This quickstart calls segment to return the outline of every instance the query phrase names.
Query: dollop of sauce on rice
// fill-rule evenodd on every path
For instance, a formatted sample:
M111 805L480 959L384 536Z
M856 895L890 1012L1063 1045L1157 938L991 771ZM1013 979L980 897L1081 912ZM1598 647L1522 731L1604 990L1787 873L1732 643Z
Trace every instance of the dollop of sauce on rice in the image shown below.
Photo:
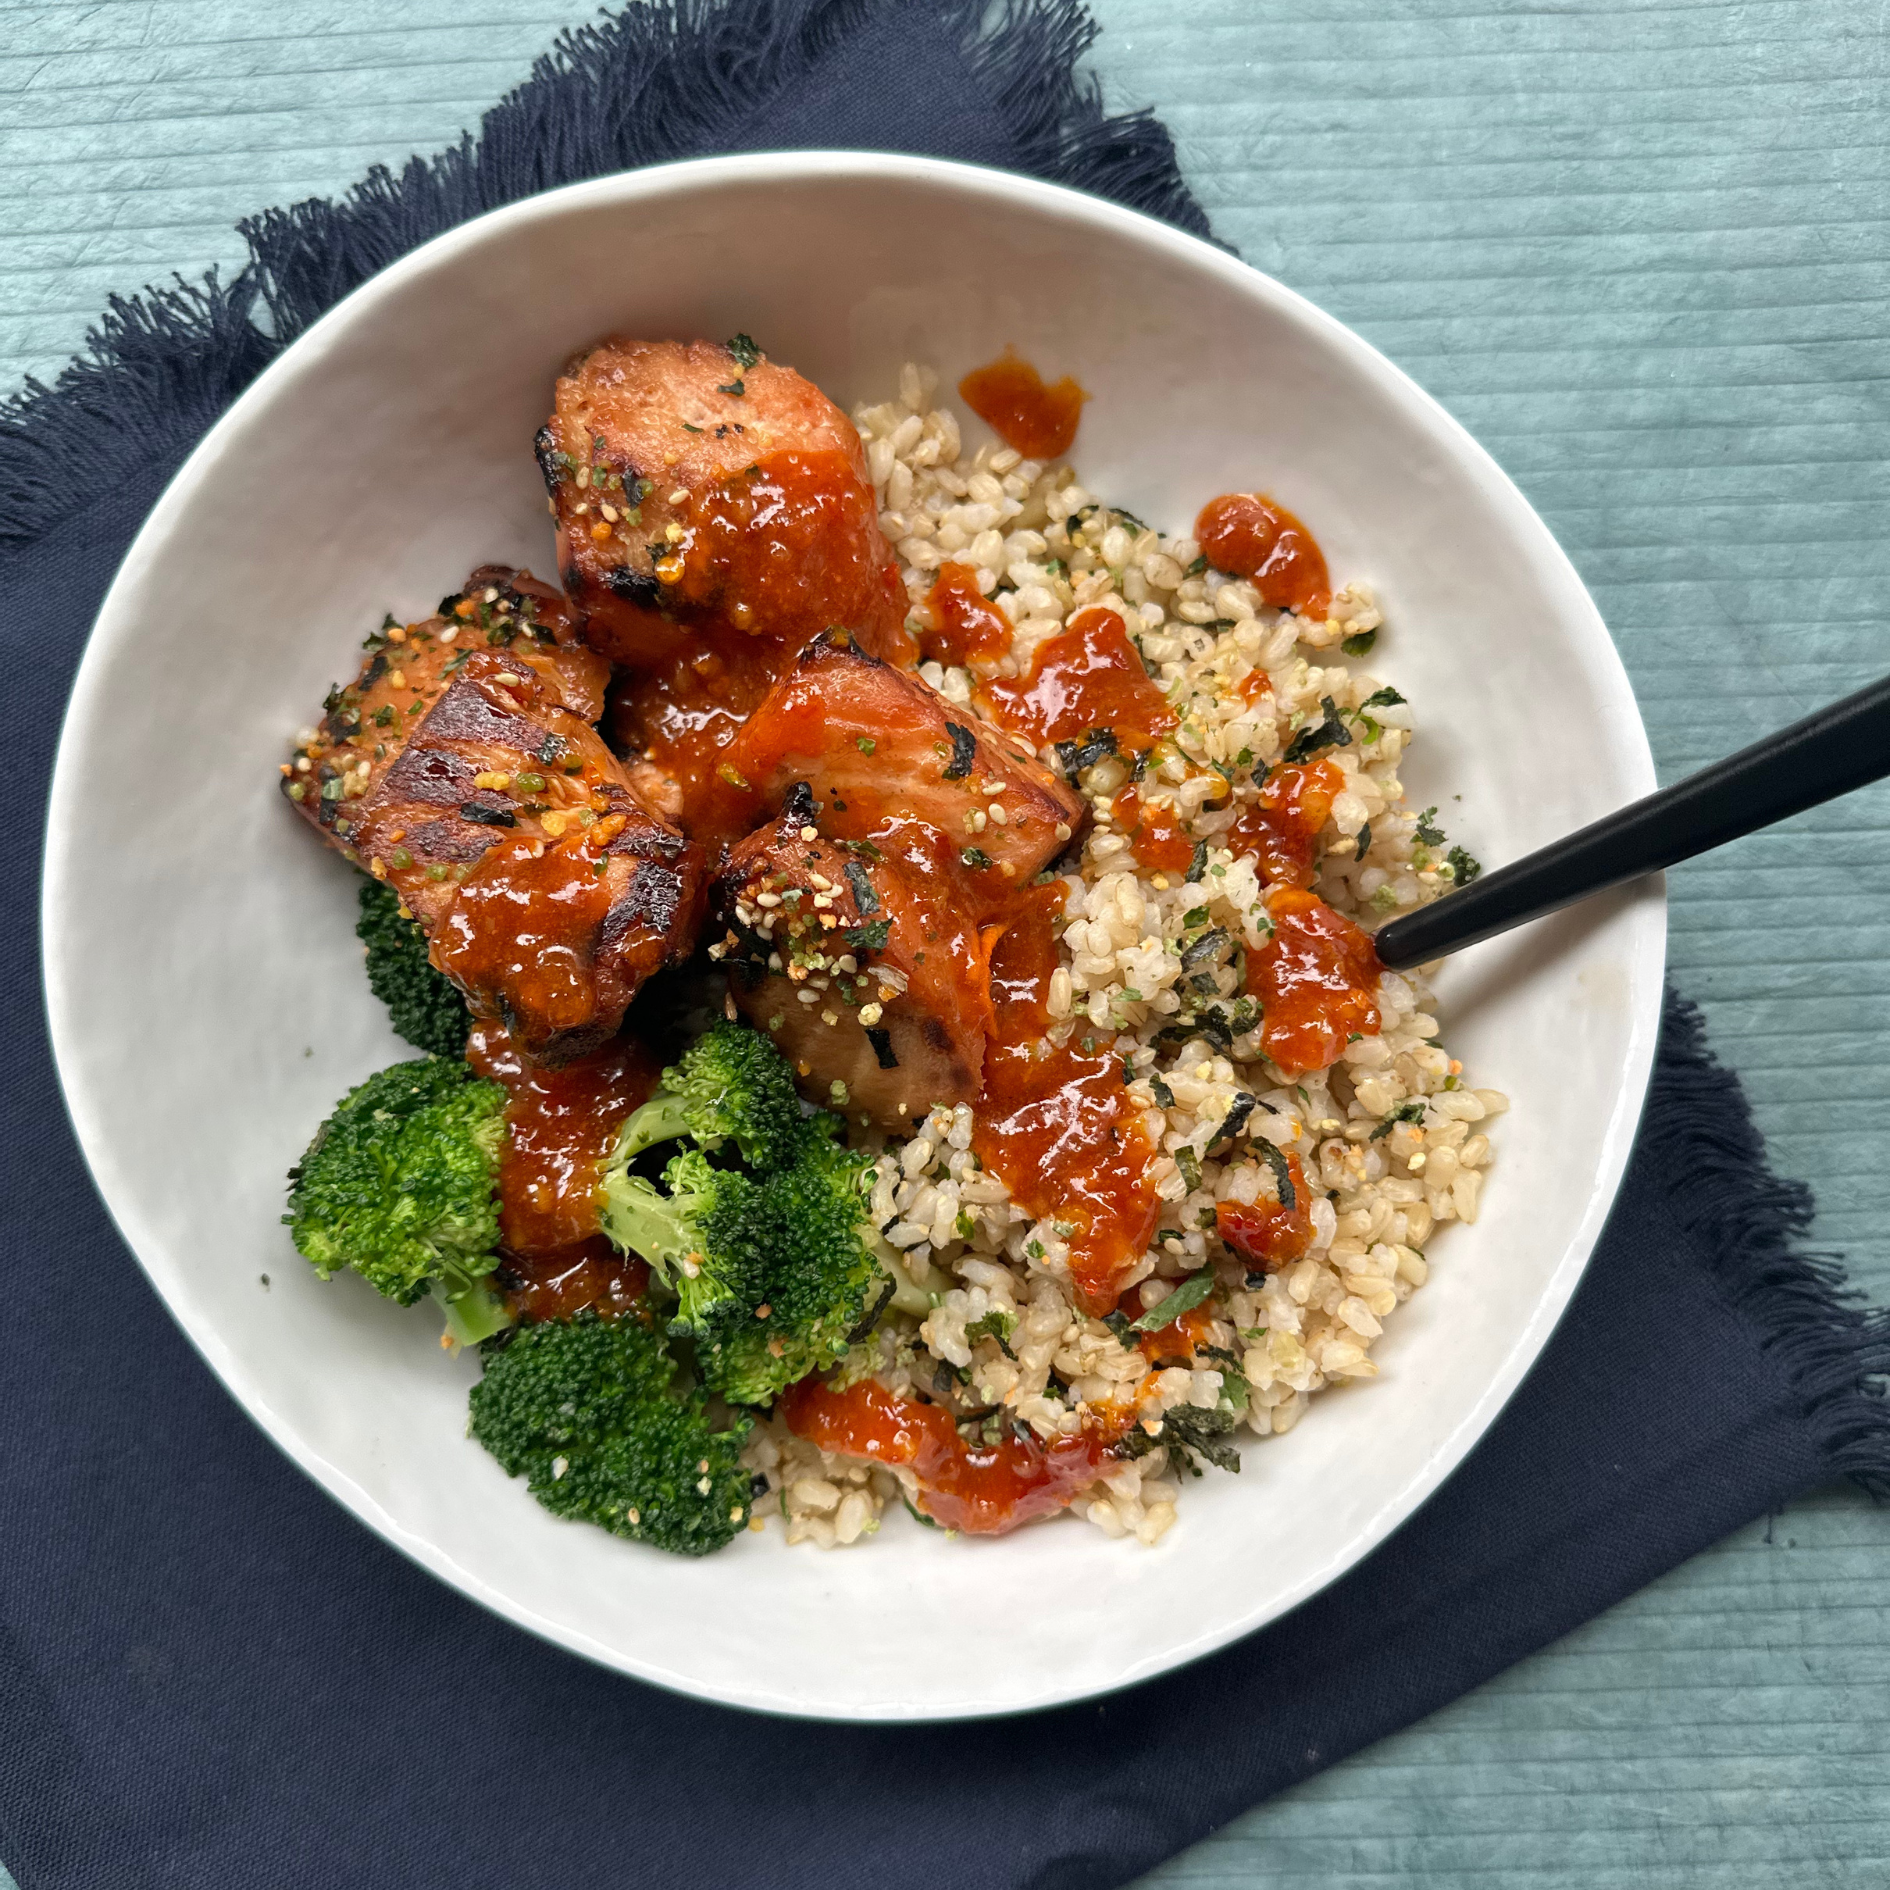
M1265 900L1274 933L1263 947L1246 955L1246 989L1262 1006L1262 1047L1288 1077L1326 1068L1335 1062L1352 1036L1376 1035L1383 1021L1374 995L1382 970L1368 933L1307 890L1276 886Z
M776 1407L794 1433L826 1451L911 1469L919 1482L918 1509L944 1527L970 1534L998 1534L1063 1508L1102 1472L1115 1434L1097 1427L1044 1442L1010 1427L994 1444L968 1440L944 1407L899 1397L869 1378L837 1390L811 1377L787 1388Z
M1068 452L1074 442L1087 392L1069 376L1047 385L1036 368L1008 346L1000 358L968 373L959 384L960 396L1012 449L1033 460L1058 459Z
M1064 628L1037 647L1027 674L1020 678L990 678L982 686L988 711L998 724L1039 744L1074 739L1093 730L1111 730L1124 748L1143 749L1177 726L1179 719L1151 678L1127 634L1121 614L1102 605L1076 611Z
M1250 1204L1223 1199L1216 1207L1216 1230L1229 1249L1246 1264L1250 1272L1275 1273L1302 1257L1310 1247L1313 1235L1311 1212L1312 1194L1298 1156L1288 1152L1283 1158L1288 1174L1288 1186L1273 1200L1258 1198Z
M1246 578L1254 585L1263 603L1315 621L1323 620L1330 610L1332 595L1326 560L1312 533L1291 513L1260 493L1223 494L1209 501L1198 516L1194 535L1211 567Z
M1102 1313L1115 1305L1125 1275L1153 1240L1161 1203L1148 1173L1156 1152L1127 1093L1121 1059L1099 1044L1088 1050L1079 1034L1059 1049L1049 1041L1048 982L1058 963L1058 930L1065 894L1061 884L1032 888L1021 901L1018 915L993 950L990 971L996 1025L986 1056L984 1090L973 1132L973 1150L1028 1214L1066 1227L1071 1284L1086 1308Z
M1138 789L1132 785L1114 795L1110 813L1116 828L1127 837L1134 860L1149 871L1186 875L1194 862L1195 842L1187 832L1172 805L1144 804Z
M1234 852L1253 854L1264 877L1273 883L1308 888L1314 879L1316 841L1346 780L1342 769L1329 757L1306 764L1289 764L1276 769L1266 779L1258 800L1247 807L1228 831L1226 843Z
M1007 651L1014 633L1009 619L983 595L978 586L975 566L949 561L939 567L927 600L933 621L922 636L922 656L960 667L974 658L998 656Z

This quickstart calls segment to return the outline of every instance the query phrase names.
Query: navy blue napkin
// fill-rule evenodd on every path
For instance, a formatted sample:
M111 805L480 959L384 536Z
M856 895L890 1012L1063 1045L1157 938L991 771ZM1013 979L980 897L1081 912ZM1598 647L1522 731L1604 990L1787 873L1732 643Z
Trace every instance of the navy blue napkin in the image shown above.
M104 1216L57 1105L34 959L38 838L28 833L0 928L0 1012L9 1076L0 1100L0 1214L7 1371L0 1415L0 1856L26 1890L508 1890L637 1884L762 1890L793 1884L1067 1890L1121 1884L1263 1797L1439 1706L1748 1520L1838 1473L1890 1488L1890 1421L1872 1376L1890 1364L1890 1328L1850 1304L1831 1265L1793 1252L1811 1210L1803 1189L1772 1179L1734 1079L1709 1060L1694 1012L1671 998L1647 1120L1620 1202L1585 1284L1535 1371L1468 1462L1399 1534L1321 1598L1231 1650L1111 1700L975 1727L869 1729L785 1724L679 1699L598 1669L520 1633L406 1563L286 1463L229 1400L170 1321ZM215 415L286 339L377 267L455 221L544 186L677 154L846 143L977 159L1097 190L1205 233L1161 127L1144 115L1111 119L1071 72L1092 28L1068 0L1016 0L987 26L978 5L869 0L744 0L719 8L643 9L570 36L459 150L397 177L378 172L344 204L305 204L246 225L255 260L239 275L115 305L88 359L0 413L0 580L5 598L5 748L15 783L45 779L74 664L112 569L172 470ZM113 466L105 489L67 468Z

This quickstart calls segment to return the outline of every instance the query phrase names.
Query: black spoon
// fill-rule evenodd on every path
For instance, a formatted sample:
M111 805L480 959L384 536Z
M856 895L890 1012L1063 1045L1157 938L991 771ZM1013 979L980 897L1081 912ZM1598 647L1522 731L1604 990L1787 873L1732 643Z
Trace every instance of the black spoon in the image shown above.
M1427 963L1635 878L1663 869L1890 775L1890 678L1885 678L1694 774L1472 883L1453 895L1388 922L1373 939L1381 963L1396 970Z

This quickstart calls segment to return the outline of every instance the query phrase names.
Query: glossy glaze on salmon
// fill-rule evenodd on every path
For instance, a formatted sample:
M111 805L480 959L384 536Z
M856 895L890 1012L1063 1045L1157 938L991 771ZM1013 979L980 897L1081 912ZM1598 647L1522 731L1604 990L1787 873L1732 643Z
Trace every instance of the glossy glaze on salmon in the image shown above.
M560 571L596 648L629 669L613 718L615 734L692 788L711 776L717 753L802 645L829 625L842 625L883 658L910 662L916 645L905 628L906 598L892 550L879 529L876 501L856 428L818 388L739 337L729 344L606 340L576 358L557 381L554 412L534 443L558 522Z
M636 989L656 968L685 958L693 940L700 870L679 829L648 808L594 728L609 666L576 638L576 624L557 591L500 567L487 567L432 620L383 629L355 682L331 692L315 740L304 743L282 784L300 812L336 845L398 891L427 934L434 963L460 986L477 1014L502 1023L525 1054L553 1064L579 1055L615 1032Z
M994 729L920 680L870 657L848 638L817 638L747 723L728 752L746 791L781 815L736 846L717 884L715 904L735 1002L791 1056L808 1092L891 1127L917 1119L935 1104L971 1101L979 1093L992 1021L990 956L1030 882L1071 842L1084 813L1080 796Z

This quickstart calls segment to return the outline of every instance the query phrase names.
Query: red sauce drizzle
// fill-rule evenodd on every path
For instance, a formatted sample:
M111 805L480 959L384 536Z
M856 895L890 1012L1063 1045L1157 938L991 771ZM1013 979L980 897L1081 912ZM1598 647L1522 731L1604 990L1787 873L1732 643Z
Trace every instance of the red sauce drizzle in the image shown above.
M1198 1306L1185 1312L1167 1325L1138 1335L1138 1347L1151 1363L1178 1358L1193 1359L1198 1348L1211 1342L1215 1314L1205 1306ZM1137 1297L1133 1302L1119 1308L1132 1319L1142 1316L1143 1309Z
M1144 749L1178 724L1178 718L1146 671L1117 611L1093 605L1076 613L1061 631L1038 647L1026 677L987 679L982 689L993 720L1037 743L1072 739L1094 729L1112 729L1125 748Z
M1266 605L1292 611L1312 621L1323 621L1330 610L1331 590L1325 558L1312 534L1295 516L1259 493L1232 493L1211 499L1197 518L1195 535L1212 567L1251 580Z
M1310 887L1314 876L1314 842L1330 815L1332 803L1345 784L1343 770L1329 758L1306 764L1290 764L1277 769L1264 783L1259 800L1247 807L1229 830L1227 843L1233 851L1254 854L1266 879L1282 885Z
M1073 1227L1069 1240L1072 1285L1086 1307L1102 1313L1113 1307L1122 1289L1122 1276L1152 1240L1161 1205L1147 1174L1155 1152L1126 1093L1120 1061L1106 1050L1082 1051L1080 1030L1062 1050L1048 1044L1047 985L1057 963L1057 940L1064 890L1055 885L1030 889L1020 897L1017 916L992 952L991 986L996 1017L972 1147L1027 1213Z
M1131 852L1138 864L1153 871L1185 874L1192 865L1195 847L1171 806L1142 804L1138 790L1133 785L1117 793L1112 802L1112 822L1129 840Z
M680 823L714 855L717 841L732 840L753 824L756 798L725 773L725 751L777 680L790 666L796 651L780 641L710 624L650 673L625 679L613 692L610 706L611 732L621 746L643 749L650 761L680 784Z
M472 869L434 940L440 968L467 990L504 992L516 1015L530 1020L534 1032L547 1036L591 1022L596 1013L594 946L614 896L608 879L596 873L606 821L580 836L549 847L529 831L507 836L487 851Z
M1251 1205L1225 1200L1216 1207L1217 1229L1222 1240L1252 1271L1274 1273L1302 1257L1311 1244L1313 1230L1311 1216L1312 1195L1297 1155L1285 1155L1295 1203L1289 1208L1280 1200L1256 1199Z
M1011 447L1028 458L1047 461L1067 454L1075 439L1087 393L1068 375L1047 386L1036 368L1008 346L1000 358L967 374L959 384L960 397Z
M507 1274L518 1283L505 1290L506 1305L520 1322L568 1321L588 1307L603 1317L614 1317L641 1307L648 1289L649 1269L639 1258L618 1253L602 1235L575 1245L527 1255L505 1254L502 1264Z
M500 1159L498 1189L503 1243L515 1255L563 1252L597 1235L599 1228L598 1181L623 1120L653 1093L661 1070L658 1061L636 1040L622 1036L554 1071L526 1060L499 1024L477 1024L468 1042L467 1060L479 1075L506 1087L506 1140Z
M928 601L934 623L922 638L922 655L949 665L963 665L975 658L999 655L1009 648L1013 629L1007 617L980 592L974 566L948 561L939 567Z
M1064 1507L1106 1467L1112 1436L1091 1428L1046 1444L1009 1433L996 1445L966 1443L950 1413L940 1406L899 1398L871 1379L837 1390L811 1377L785 1390L776 1406L794 1433L827 1451L913 1469L920 1483L919 1509L943 1526L971 1534L999 1534Z
M621 744L638 747L682 788L682 825L713 852L753 824L754 802L728 775L723 758L728 745L807 641L831 624L849 629L868 652L898 667L911 667L917 653L906 623L907 601L894 556L880 532L871 499L845 455L835 449L766 453L750 467L691 497L680 542L657 563L662 612L686 618L686 631L652 611L637 674L612 693L611 730Z
M1265 900L1275 936L1246 958L1246 988L1263 1006L1262 1043L1267 1056L1289 1077L1327 1068L1337 1059L1351 1036L1376 1034L1382 1023L1374 994L1381 969L1369 935L1308 891L1276 886Z
M763 455L749 467L691 496L679 545L656 562L665 607L710 608L736 630L771 637L797 649L828 625L837 623L854 632L864 646L891 661L909 661L910 640L905 631L906 599L893 554L879 529L876 512L847 456L836 449L786 450Z

